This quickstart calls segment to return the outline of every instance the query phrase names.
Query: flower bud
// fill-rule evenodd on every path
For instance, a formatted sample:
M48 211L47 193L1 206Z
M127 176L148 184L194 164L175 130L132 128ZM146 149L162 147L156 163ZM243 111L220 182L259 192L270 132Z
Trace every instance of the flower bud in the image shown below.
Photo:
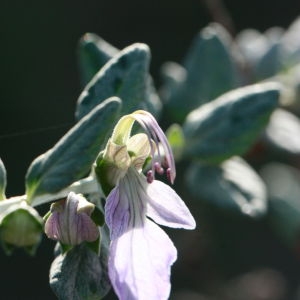
M104 193L107 195L116 184L120 178L124 177L130 165L131 161L129 154L128 154L126 145L118 145L110 140L109 140L107 144L104 152L100 153L97 159L95 171Z
M34 254L37 247L41 239L43 226L43 221L36 210L30 206L24 201L19 204L13 205L3 213L0 217L0 233L2 244L4 249L7 254L11 254L11 253L15 247L24 247L30 254Z
M95 205L87 201L83 196L70 192L67 198L54 203L51 206L50 213L47 217L45 225L45 234L51 239L58 241L63 245L74 246L79 244L85 241L90 242L96 241L99 237L99 230L97 226L94 222L91 217L92 212L94 211Z

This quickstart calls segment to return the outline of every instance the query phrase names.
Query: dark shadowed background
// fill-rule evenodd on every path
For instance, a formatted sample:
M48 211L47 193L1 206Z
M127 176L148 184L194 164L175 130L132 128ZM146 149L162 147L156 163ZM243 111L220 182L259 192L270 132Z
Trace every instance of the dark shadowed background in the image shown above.
M174 0L130 1L102 0L71 1L1 0L0 8L0 156L6 166L8 174L8 196L24 194L24 177L27 167L34 158L48 149L74 124L74 113L75 103L80 91L76 52L77 41L85 32L94 32L118 48L122 48L134 42L144 42L150 46L152 53L151 72L158 87L160 82L159 73L160 64L168 60L180 62L192 39L198 31L213 20L202 0L178 1ZM29 257L20 250L8 258L0 249L0 298L9 300L26 299L55 299L48 285L48 272L52 257L53 242L44 240L35 257ZM264 30L272 26L281 26L286 28L300 12L300 1L294 0L228 0L224 2L231 15L236 32L249 27ZM189 282L185 285L180 283L183 279L175 273L181 269L174 267L175 286L189 287ZM179 241L183 241L178 250L184 248L185 235L192 237L193 233L180 233ZM196 252L190 249L191 256L197 256ZM190 266L192 274L195 266ZM202 237L195 234L195 238ZM277 246L272 244L269 248Z

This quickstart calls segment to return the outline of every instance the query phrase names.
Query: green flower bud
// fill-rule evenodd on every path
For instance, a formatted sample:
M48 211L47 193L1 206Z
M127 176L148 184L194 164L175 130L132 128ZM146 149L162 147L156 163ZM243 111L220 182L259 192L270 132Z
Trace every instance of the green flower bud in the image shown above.
M95 170L104 192L108 194L111 189L118 181L121 178L125 175L129 167L131 162L127 149L126 145L119 145L109 140L106 147L104 153L100 155L97 159L97 166Z
M110 139L107 144L105 150L97 159L95 171L98 179L105 194L109 194L112 188L116 185L120 178L124 177L127 172L129 167L133 166L139 171L141 170L146 160L149 156L151 152L151 146L150 146L147 135L142 133L140 133L128 138L125 145L119 145ZM152 147L155 148L154 142L152 143Z
M24 247L26 251L30 254L34 254L36 249L40 242L42 234L43 226L43 221L36 210L30 206L24 201L19 204L13 205L3 213L0 217L0 235L2 243L4 249L7 254L11 254L15 247Z

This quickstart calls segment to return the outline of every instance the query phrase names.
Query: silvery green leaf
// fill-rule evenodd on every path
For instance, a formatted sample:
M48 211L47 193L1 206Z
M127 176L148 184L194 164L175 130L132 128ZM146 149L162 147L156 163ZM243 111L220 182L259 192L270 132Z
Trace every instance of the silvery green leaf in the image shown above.
M76 181L87 175L90 170L92 165L101 149L105 147L105 143L107 136L112 129L120 110L121 103L119 99L115 97L107 100L97 106L87 115L83 118L64 136L57 143L54 147L34 160L27 171L26 178L26 191L29 201L35 196L47 193L56 193Z
M270 146L272 150L280 153L285 156L296 155L300 156L300 119L295 115L285 110L277 108L271 116L270 121L265 131L264 136L264 142Z
M108 247L107 234L102 227L101 234L101 244L100 257L84 243L75 247L63 254L58 254L51 266L50 273L50 285L57 297L61 300L71 299L74 300L84 300L82 299L97 300L102 299L109 291L111 287L108 275L107 265L108 255Z
M173 96L174 92L179 86L184 85L187 76L187 72L185 68L179 64L175 62L170 62L170 61L164 63L161 68L161 74L162 80L164 83L160 90L161 97L166 101L170 101Z
M120 51L108 43L100 37L95 34L91 33L86 33L80 40L78 46L78 58L81 80L83 86L85 86L104 65L115 55Z
M300 38L299 34L300 26L300 17L298 16L287 29L283 37L282 43L285 47L289 55L287 59L288 59L288 66L292 66L300 61Z
M2 245L4 250L8 255L12 254L13 250L16 248L22 247L29 255L34 255L39 244L42 238L43 224L43 220L35 209L30 206L24 201L16 204L11 204L0 216L0 236Z
M276 43L282 39L285 33L285 30L281 27L276 26L268 29L264 32L264 34L270 44L272 44Z
M141 103L141 107L140 108L149 112L158 119L160 116L162 108L162 104L159 96L154 85L154 84L153 80L151 76L148 76L146 88L145 93L145 101Z
M196 197L208 202L222 209L245 215L252 217L260 217L266 212L267 204L266 188L263 182L259 176L245 161L238 157L235 157L225 161L219 166L202 165L198 163L191 165L186 176L186 182L190 192Z
M242 31L237 35L235 40L240 50L242 55L245 59L249 66L251 68L256 65L257 61L264 55L267 50L269 46L268 40L265 35L258 31L254 29L246 29Z
M300 191L300 173L298 169L281 163L270 163L263 168L260 173L266 184L270 200L269 202L270 210L268 218L273 228L284 241L293 248L299 245L300 215L300 203L299 199Z
M181 79L175 87L173 82L165 101L171 115L175 122L182 122L187 114L198 106L211 100L238 85L236 65L232 53L231 40L228 34L224 28L217 24L212 24L203 29L195 38L182 64L186 71L186 75L182 77L183 72L178 69L178 75L180 72Z
M105 99L112 96L118 96L123 100L122 114L130 113L135 110L140 109L151 109L159 109L160 103L157 96L153 95L153 88L149 75L150 51L147 45L138 43L125 48L106 63L87 85L81 94L78 100L76 114L77 119L80 119Z
M285 65L286 58L287 56L286 51L284 47L280 41L275 41L270 47L257 63L255 70L256 78L258 80L266 79L275 75L281 71L282 71Z
M286 54L285 48L282 42L282 38L284 31L281 27L273 27L262 33L253 29L247 29L239 33L236 38L236 42L240 48L241 52L245 59L247 64L247 76L250 77L248 80L258 80L270 77L281 71L285 64Z
M186 146L184 150L184 156L211 163L218 163L232 156L244 154L254 143L259 135L268 123L269 117L278 104L280 86L275 83L265 83L261 84L253 85L234 90L223 95L215 100L208 103L191 112L187 117L183 127L186 140Z
M5 193L7 182L7 176L5 167L1 159L0 160L0 200L2 200L6 198Z
M297 115L300 115L300 63L298 63L298 64L291 68L271 78L270 77L270 81L274 81L275 80L281 84L282 84L283 88L282 90L282 94L280 98L280 102L281 106L291 111Z

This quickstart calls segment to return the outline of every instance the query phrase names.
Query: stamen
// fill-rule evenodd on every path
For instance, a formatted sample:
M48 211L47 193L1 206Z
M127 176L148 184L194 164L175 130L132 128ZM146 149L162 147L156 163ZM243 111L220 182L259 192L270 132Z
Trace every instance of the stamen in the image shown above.
M152 183L154 179L153 173L152 170L149 170L147 173L146 178L147 176L147 181L148 183Z
M158 124L154 117L149 113L145 111L137 111L132 114L132 116L141 126L145 131L148 137L151 148L151 153L153 161L152 162L152 173L151 177L154 178L154 173L156 172L162 174L164 170L162 165L168 167L167 175L169 171L168 179L173 185L176 174L175 164L173 155L172 150L169 144L167 139ZM164 151L164 155L161 154L159 147L160 142ZM155 150L151 142L151 138L153 141L156 146ZM162 161L163 156L165 156L165 162ZM160 167L156 167L157 163L158 163ZM155 152L157 153L157 157L155 157Z
M169 168L166 170L166 174L169 181L173 184L174 182L173 178L172 180L172 175L171 168Z
M155 170L158 174L162 175L164 173L164 169L163 168L159 162L155 162L154 165Z

